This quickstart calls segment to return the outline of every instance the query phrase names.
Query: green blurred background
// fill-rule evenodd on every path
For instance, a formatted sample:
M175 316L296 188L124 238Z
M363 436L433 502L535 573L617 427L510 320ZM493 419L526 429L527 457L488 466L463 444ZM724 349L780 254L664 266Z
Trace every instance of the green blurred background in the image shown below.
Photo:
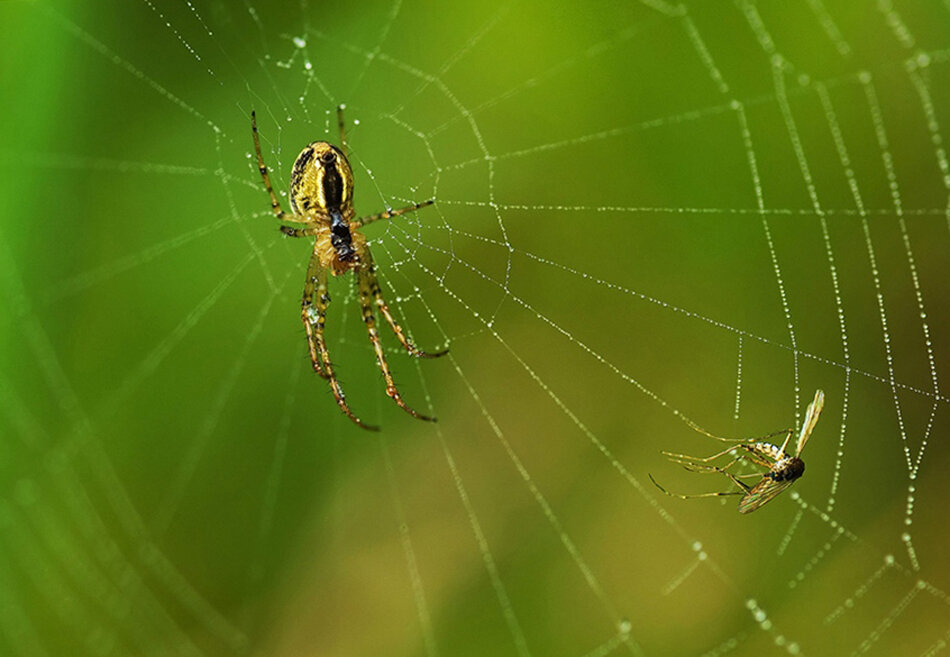
M539 1L442 3L419 0L328 3L315 0L35 2L3 0L0 54L0 301L0 655L935 655L950 643L950 578L946 532L950 232L945 137L950 127L950 6L939 2L581 2L562 7ZM430 425L412 419L387 400L348 277L333 281L328 336L353 411L383 431L364 433L340 414L324 381L310 374L298 312L308 245L280 237L252 158L249 112L256 109L267 161L280 191L299 150L312 139L336 139L333 111L345 102L360 214L434 197L435 207L367 228L387 299L422 348L451 347L447 358L414 363L385 335L390 360L406 402L440 418ZM690 429L691 421L720 436L755 436L794 425L819 386L828 404L804 455L808 470L793 490L748 517L734 512L735 499L687 501L663 497L647 473L679 492L726 490L729 482L682 471L660 453L712 454L720 445Z

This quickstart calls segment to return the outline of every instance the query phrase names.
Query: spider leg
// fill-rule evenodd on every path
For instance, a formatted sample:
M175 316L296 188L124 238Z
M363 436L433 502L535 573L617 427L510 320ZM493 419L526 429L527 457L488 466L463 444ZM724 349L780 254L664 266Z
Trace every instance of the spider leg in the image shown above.
M450 350L446 349L435 352L426 352L419 349L408 339L403 330L393 316L382 295L373 260L369 248L364 248L360 256L361 262L360 269L361 289L362 293L362 282L364 279L370 293L373 297L376 307L385 319L401 344L413 357L434 358L445 355Z
M308 269L302 316L307 333L311 359L315 370L327 379L338 406L355 424L367 430L378 431L378 427L366 424L353 414L346 402L344 393L335 375L327 348L324 335L326 311L330 301L327 282L327 270L320 266L315 247ZM309 289L311 302L315 291L316 299L315 308L308 304L307 293Z
M435 200L428 200L421 203L416 203L397 209L391 209L375 214L356 219L352 223L356 223L358 227L362 227L379 220L388 219L405 214L413 212L433 204Z
M368 274L369 270L363 259L368 255L368 248L363 247L360 257L363 262L356 268L355 273L358 284L362 318L367 329L369 337L376 354L378 366L382 373L386 384L386 394L400 407L415 418L427 421L436 421L436 418L421 414L410 407L403 401L390 371L376 326L376 322L373 309L371 283L372 276Z
M321 295L315 310L313 303L315 290L318 278L320 278L321 268L317 254L313 253L310 258L307 269L306 277L301 306L301 319L304 325L307 338L309 353L314 371L322 377L327 379L327 374L323 367L319 354L314 328L316 326L318 331L322 332L325 321L326 308L329 302L329 297L324 291Z
M312 236L317 235L318 229L314 228L304 228L300 229L282 225L279 228L280 232L287 236L296 238L303 237Z
M747 485L734 476L729 473L725 473L741 490L731 491L714 492L688 495L670 492L664 488L654 479L652 475L648 474L649 478L658 489L667 495L683 499L690 499L737 495L744 495L748 493L751 487Z
M350 156L345 134L345 128L344 113L345 105L341 104L337 108L337 114L338 126L340 137L340 146L347 158Z
M258 168L264 182L265 187L270 197L272 209L278 219L285 221L300 223L309 223L309 220L293 213L288 213L283 210L271 183L267 167L264 163L256 121L256 113L252 110L251 117L253 138L258 164Z

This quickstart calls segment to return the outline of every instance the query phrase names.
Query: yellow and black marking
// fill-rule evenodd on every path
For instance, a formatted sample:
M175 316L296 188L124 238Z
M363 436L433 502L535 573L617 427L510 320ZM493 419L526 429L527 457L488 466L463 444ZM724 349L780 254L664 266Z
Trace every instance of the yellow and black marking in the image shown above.
M294 163L291 175L290 192L291 205L297 215L312 212L327 214L334 210L340 212L348 220L353 219L353 176L351 167L346 157L340 149L325 141L314 141L302 150Z

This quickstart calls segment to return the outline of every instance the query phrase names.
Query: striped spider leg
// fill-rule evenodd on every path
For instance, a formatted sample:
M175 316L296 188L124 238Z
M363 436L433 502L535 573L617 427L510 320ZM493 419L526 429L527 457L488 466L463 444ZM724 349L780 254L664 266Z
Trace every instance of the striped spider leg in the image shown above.
M688 471L706 474L722 474L729 478L736 488L725 491L687 495L670 492L664 488L649 474L651 481L665 494L683 499L688 499L738 495L742 495L738 508L739 513L751 513L773 499L800 478L804 471L804 463L800 456L816 424L824 404L824 393L819 388L807 410L796 442L794 454L790 455L785 451L794 433L794 428L770 435L785 434L785 438L780 446L757 439L740 439L736 440L714 437L721 441L735 444L709 457L697 457L667 452L663 452L671 461L684 467ZM732 466L742 461L746 461L765 470L744 474L735 474L729 471ZM715 464L715 460L732 455L732 460L721 466ZM759 478L753 486L745 483L742 478Z
M368 243L360 229L369 224L415 211L432 204L432 200L357 218L353 206L353 176L348 156L342 105L336 109L341 148L320 140L310 143L295 160L291 174L290 195L291 212L284 211L274 190L262 154L255 113L251 113L252 131L258 166L276 219L303 227L280 225L280 231L291 238L311 237L315 240L308 265L301 306L301 319L304 325L313 370L327 380L337 404L346 416L360 427L376 431L378 427L367 425L351 411L333 367L325 339L326 314L330 301L328 286L329 275L339 276L352 271L356 279L362 318L375 353L377 364L384 377L387 395L401 408L414 417L435 422L435 418L418 413L403 401L388 365L376 325L376 312L382 316L405 350L413 357L431 358L444 355L448 350L429 353L418 349L408 338L393 316L382 294Z

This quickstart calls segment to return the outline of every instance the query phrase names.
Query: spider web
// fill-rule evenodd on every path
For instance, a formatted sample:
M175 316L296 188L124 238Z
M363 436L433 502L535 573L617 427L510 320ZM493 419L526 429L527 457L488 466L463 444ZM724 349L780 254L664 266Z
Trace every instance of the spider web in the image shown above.
M540 2L476 2L457 7L407 0L329 6L309 0L234 3L144 0L130 3L8 2L0 4L3 23L18 26L5 47L4 79L17 100L5 106L0 279L2 298L0 561L0 653L16 655L92 654L683 655L940 655L950 642L950 574L945 561L946 369L950 168L943 143L950 105L950 6L946 3L666 3L588 3L560 10ZM386 335L389 358L406 402L440 422L418 423L386 400L349 278L332 281L328 334L331 351L354 412L384 431L368 435L341 416L324 381L311 375L297 316L308 246L279 236L252 157L249 111L258 112L265 157L280 191L300 147L314 139L337 140L334 109L344 102L361 215L432 198L435 206L366 228L390 306L418 346L452 350L442 359L414 362ZM797 425L816 388L826 391L826 408L803 455L808 470L796 486L751 516L737 515L734 497L693 502L666 497L649 482L648 473L676 492L728 491L728 480L681 471L661 451L707 456L722 445L694 430L741 438Z

